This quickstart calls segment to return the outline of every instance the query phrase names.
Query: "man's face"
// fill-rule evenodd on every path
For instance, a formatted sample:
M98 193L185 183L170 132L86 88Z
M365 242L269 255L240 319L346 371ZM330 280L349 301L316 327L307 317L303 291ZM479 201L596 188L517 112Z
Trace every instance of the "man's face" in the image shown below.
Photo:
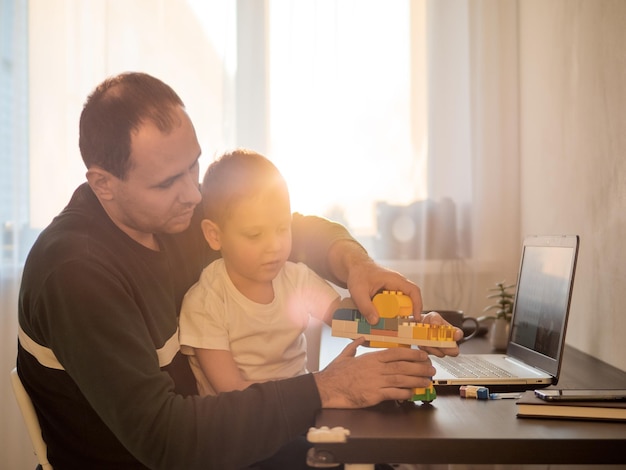
M162 134L154 124L148 122L140 127L138 131L131 136L131 167L124 180L115 179L112 185L114 197L106 207L108 214L118 226L132 238L148 247L155 248L153 235L157 233L174 233L181 232L189 226L195 206L200 202L198 161L201 151L192 123L183 109L179 108L176 112L181 123L168 134Z

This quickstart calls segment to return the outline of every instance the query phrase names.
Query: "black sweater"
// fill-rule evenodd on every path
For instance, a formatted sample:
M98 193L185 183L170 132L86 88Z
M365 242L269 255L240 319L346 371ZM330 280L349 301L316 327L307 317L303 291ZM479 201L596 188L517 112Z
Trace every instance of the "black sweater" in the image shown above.
M203 267L218 255L207 247L199 229L198 213L186 233L159 236L161 251L152 251L132 240L114 225L87 184L78 187L69 204L40 235L26 261L19 300L18 372L37 409L50 461L56 470L77 469L227 469L240 467L271 455L283 444L306 431L312 424L321 402L311 374L287 380L254 385L244 391L203 398L197 397L195 382L186 359L179 351L177 324L179 308L185 292L196 281ZM292 259L306 262L328 279L324 261L331 242L349 236L342 227L319 218L294 215Z

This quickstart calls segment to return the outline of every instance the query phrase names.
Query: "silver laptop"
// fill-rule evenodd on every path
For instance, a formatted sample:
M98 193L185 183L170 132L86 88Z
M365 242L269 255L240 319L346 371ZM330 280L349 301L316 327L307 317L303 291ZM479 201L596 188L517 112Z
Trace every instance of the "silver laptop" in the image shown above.
M432 382L438 387L468 385L497 386L493 389L521 390L539 388L557 383L561 365L579 244L579 236L531 236L524 240L519 271L508 345L506 354L462 354L457 357L432 358L433 366L438 370Z

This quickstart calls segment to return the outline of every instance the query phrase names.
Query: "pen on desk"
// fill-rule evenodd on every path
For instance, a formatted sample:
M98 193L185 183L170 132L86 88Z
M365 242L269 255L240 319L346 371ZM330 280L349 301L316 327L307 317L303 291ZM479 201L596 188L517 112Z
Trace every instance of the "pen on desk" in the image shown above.
M517 392L508 392L504 393L490 393L489 395L489 399L517 399L521 397L521 394Z

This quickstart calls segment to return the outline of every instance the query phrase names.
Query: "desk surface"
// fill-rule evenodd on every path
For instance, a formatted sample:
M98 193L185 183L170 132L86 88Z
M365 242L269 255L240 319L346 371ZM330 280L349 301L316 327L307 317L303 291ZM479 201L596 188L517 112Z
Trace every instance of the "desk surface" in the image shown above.
M322 410L317 417L316 426L341 426L350 430L350 436L347 443L315 445L315 457L321 462L361 463L382 462L435 464L441 463L488 464L553 464L626 463L626 423L516 418L515 399L482 401L460 398L457 391L451 394L439 394L436 400L430 405L408 403L401 405L389 402L363 410ZM566 345L559 387L566 388L626 388L626 373ZM473 339L461 347L464 353L485 351L489 347L485 339Z

